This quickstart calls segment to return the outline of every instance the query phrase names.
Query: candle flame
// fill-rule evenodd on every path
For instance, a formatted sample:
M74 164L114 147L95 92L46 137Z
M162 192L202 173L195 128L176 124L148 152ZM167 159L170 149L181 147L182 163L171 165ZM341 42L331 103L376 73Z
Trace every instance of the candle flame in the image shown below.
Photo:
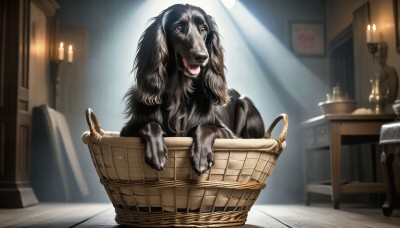
M60 43L60 48L63 48L64 46L63 42Z
M377 25L373 24L372 28L375 32L376 28L376 26Z
M368 24L367 29L367 30L371 30L371 28L370 24Z
M72 45L69 45L69 51L72 51Z

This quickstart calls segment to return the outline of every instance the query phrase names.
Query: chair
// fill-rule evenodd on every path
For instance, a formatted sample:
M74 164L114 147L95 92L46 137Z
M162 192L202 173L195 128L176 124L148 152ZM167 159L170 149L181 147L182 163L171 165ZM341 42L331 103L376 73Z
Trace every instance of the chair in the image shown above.
M394 153L396 150L399 151L400 141L400 121L394 122L382 125L381 130L380 139L380 143L383 147L381 158L381 165L384 178L387 185L387 189L386 200L382 206L382 210L385 216L391 216L392 213L395 206L396 200L396 186L395 182L393 166L393 162L395 158L395 154Z

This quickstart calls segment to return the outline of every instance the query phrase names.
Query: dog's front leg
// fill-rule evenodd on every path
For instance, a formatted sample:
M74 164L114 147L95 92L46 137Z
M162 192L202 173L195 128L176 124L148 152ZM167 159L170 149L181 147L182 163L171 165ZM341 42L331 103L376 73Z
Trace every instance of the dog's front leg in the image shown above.
M233 133L229 130L225 128L209 124L201 124L195 128L192 134L193 139L193 143L191 147L190 154L190 160L193 170L199 175L203 174L206 171L212 167L214 161L213 152L213 148L214 142L216 138L234 138Z
M159 124L154 122L152 122L143 126L139 131L139 135L144 143L145 145L145 162L149 165L154 169L161 171L163 170L165 165L168 158L168 151L165 145L164 140L165 133Z

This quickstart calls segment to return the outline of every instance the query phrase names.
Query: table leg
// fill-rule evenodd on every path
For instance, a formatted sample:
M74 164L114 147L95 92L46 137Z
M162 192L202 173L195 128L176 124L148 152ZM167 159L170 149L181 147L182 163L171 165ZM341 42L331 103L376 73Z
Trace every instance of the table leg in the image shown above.
M339 126L333 123L332 128L331 143L330 147L331 163L331 170L332 192L332 201L334 209L339 209L340 199L340 164L341 142L341 138Z
M377 181L377 162L376 164L377 158L377 148L376 150L377 146L375 144L371 144L371 151L372 165L373 181L374 182L376 183Z
M389 153L390 154L386 155L385 150L386 150L386 146L384 146L384 147L381 154L381 165L383 177L387 185L386 201L385 202L382 206L382 210L385 216L391 216L394 206L396 194L396 190L395 186L393 168L394 154L389 152Z

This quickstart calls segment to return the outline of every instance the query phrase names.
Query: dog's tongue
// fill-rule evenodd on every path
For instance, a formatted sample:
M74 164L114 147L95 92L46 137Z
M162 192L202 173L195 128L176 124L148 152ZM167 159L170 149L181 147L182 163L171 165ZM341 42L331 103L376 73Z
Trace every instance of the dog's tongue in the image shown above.
M192 75L196 75L199 74L201 69L200 70L200 65L190 65L186 59L183 59L183 63L185 67Z

